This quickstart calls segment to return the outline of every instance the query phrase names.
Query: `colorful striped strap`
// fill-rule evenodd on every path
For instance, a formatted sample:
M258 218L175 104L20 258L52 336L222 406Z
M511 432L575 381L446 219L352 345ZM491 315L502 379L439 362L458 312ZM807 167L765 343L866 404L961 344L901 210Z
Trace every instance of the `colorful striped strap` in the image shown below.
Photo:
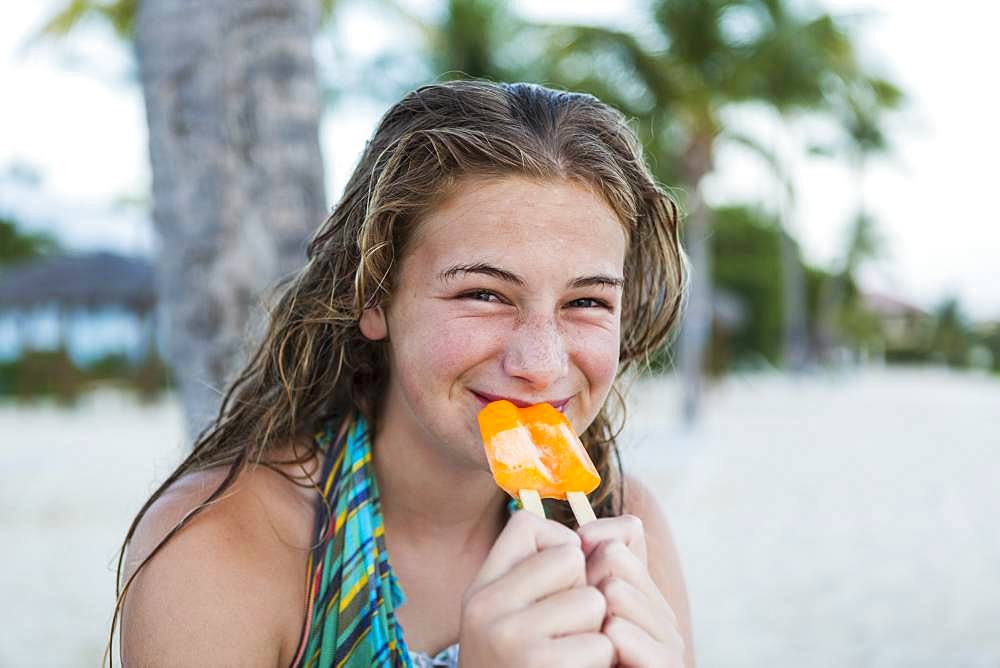
M404 602L403 593L389 565L379 496L372 462L370 437L365 419L359 418L345 424L336 438L331 424L315 438L326 456L323 473L323 498L332 510L331 515L322 507L317 516L316 535L326 538L312 550L308 564L309 592L307 619L302 642L293 666L325 668L357 668L373 666L411 666L402 630L393 611Z

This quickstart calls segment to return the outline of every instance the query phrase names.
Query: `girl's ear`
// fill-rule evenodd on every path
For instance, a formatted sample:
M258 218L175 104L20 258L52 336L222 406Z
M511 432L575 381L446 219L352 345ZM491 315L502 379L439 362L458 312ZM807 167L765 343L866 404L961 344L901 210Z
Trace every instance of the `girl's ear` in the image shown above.
M359 323L359 328L363 335L368 339L374 341L385 339L388 333L388 329L383 307L380 305L363 310Z

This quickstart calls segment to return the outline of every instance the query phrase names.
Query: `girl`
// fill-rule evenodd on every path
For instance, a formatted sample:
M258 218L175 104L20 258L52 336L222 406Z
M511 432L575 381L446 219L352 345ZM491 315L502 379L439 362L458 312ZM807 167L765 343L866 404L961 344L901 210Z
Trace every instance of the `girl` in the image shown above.
M200 435L191 454L141 508L123 544L124 580L115 614L122 612L121 651L124 665L355 666L383 665L504 666L693 666L688 606L680 567L665 518L647 489L620 471L608 401L617 381L662 344L677 316L684 276L675 206L650 177L635 136L620 114L592 97L532 85L453 82L422 87L391 108L380 123L336 208L309 244L307 265L289 282L271 315L266 338L226 395L217 420ZM477 412L501 397L523 406L547 401L569 418L602 475L602 484L590 498L600 519L576 529L565 503L550 504L544 520L517 510L492 480L478 431Z

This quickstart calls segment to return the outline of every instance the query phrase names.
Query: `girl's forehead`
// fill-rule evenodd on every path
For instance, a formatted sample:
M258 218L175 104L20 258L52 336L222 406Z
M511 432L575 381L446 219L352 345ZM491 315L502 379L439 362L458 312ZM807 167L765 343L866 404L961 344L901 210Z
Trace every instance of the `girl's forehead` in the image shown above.
M620 269L625 254L625 230L617 215L601 196L583 184L564 180L535 180L519 177L505 177L490 179L471 179L459 183L449 196L422 217L411 243L410 253L422 255L425 262L472 254L494 261L537 258L548 263L598 262Z

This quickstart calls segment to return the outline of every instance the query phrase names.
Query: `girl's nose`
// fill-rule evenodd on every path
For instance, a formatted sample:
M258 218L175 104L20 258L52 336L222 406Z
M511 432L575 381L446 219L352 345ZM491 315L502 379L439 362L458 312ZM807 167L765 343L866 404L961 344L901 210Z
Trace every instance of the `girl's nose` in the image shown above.
M528 319L516 325L509 335L503 361L503 369L509 375L527 381L534 388L540 390L550 385L568 372L568 354L563 335L553 317L538 317Z

